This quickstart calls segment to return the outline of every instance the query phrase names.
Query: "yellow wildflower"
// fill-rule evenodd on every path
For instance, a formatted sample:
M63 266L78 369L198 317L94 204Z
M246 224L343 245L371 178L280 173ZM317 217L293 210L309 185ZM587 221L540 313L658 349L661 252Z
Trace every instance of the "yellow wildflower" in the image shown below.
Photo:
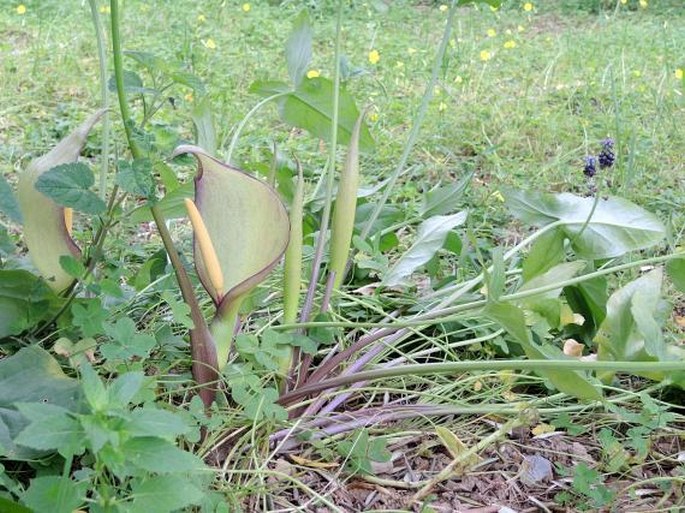
M22 15L26 13L26 6L23 4L19 4L16 8L16 10L17 14Z
M497 12L499 9L499 7L493 6L491 4L490 9L493 12Z
M507 49L512 49L516 47L517 45L517 43L513 40L509 40L504 43L504 48Z
M648 1L646 0L641 0L639 1L640 7L644 9L648 7Z
M629 0L620 0L621 4L625 5L626 3L627 5L627 1Z
M377 112L371 112L368 116L368 118L370 122L374 123L379 120L378 119L379 117Z
M440 4L439 10L442 12L446 12L449 8L446 4L442 4L441 6Z
M188 102L192 102L194 98L193 94L191 93L187 93L184 97L184 99Z
M632 74L635 78L637 78L641 77L641 71L639 70L634 70L633 69Z
M319 70L314 69L310 70L306 73L306 77L309 79L317 78L320 77L320 70Z
M496 30L492 28L491 28L486 31L487 36L491 38L494 38L497 34Z
M482 50L479 55L480 55L480 60L485 62L491 59L492 55L488 50Z
M412 55L416 53L418 51L414 48L410 47L407 49L407 53L410 55Z
M679 68L675 70L674 75L676 79L681 80L683 79L684 75L684 70L681 68Z
M101 7L100 5L99 12L101 13L108 14L111 12L110 7L109 5L102 5Z
M206 20L206 16L203 14L199 14L197 17L197 21L200 23L204 23Z
M251 4L249 3L243 3L241 9L242 7L242 11L246 13L250 11L251 9Z
M525 27L521 25L517 25L519 26L517 28L518 32L523 32L525 31Z
M211 38L209 38L205 41L204 42L204 46L209 49L213 50L217 48L216 42Z
M438 108L439 112L444 112L447 108L447 107L446 103L442 102L440 102Z
M374 65L378 63L380 59L380 55L378 51L374 49L375 50L371 50L368 54L368 60L371 64L375 64Z
M526 2L523 7L524 11L529 12L531 12L532 11L534 6L533 5L531 2Z
M463 82L463 78L459 75L455 77L454 82L458 84L462 83Z

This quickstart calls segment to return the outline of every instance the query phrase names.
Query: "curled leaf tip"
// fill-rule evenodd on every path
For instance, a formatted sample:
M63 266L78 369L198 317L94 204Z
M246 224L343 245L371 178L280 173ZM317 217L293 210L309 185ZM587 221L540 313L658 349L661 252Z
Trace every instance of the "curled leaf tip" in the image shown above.
M199 257L203 259L203 263L207 273L209 280L213 287L214 294L210 294L218 301L220 301L224 291L224 278L215 249L205 224L200 213L195 204L190 198L185 198L185 204L195 235L195 239L199 249Z

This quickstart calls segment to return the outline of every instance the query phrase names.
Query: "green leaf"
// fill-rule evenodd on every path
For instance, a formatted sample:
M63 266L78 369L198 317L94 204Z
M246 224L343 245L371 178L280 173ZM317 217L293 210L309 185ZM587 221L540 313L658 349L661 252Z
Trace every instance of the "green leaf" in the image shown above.
M136 159L131 162L120 160L117 165L118 171L116 177L116 182L123 191L148 199L153 198L155 194L155 185L152 168L152 162L148 159Z
M84 337L93 337L104 334L104 322L108 319L110 314L108 310L103 307L100 298L78 298L71 308L72 319L71 320L73 325L80 328L81 332Z
M167 220L179 218L187 216L187 212L183 201L187 198L192 198L194 193L194 184L190 182L181 185L166 194L162 199L157 202L156 206ZM136 209L131 215L131 223L137 223L152 221L153 219L150 207L146 206Z
M81 400L78 381L64 375L58 362L42 349L36 346L30 346L22 349L12 356L0 360L0 444L4 449L6 457L12 459L23 459L34 458L42 454L38 451L15 445L13 439L29 422L15 407L15 403L39 403L52 406L60 406L74 412L80 408Z
M0 212L5 214L9 219L18 224L22 224L22 217L18 202L13 192L11 187L3 175L0 175Z
M145 333L138 333L135 323L130 317L122 317L113 324L109 323L105 324L105 333L112 339L112 343L106 343L101 345L100 350L103 356L109 360L125 360L134 357L147 358L156 344L155 336Z
M132 94L140 94L157 93L158 91L154 89L144 87L142 79L138 73L128 70L124 70L123 77L124 92ZM116 86L115 77L111 76L108 81L108 89L113 92L116 92Z
M43 476L32 479L29 487L23 497L23 502L36 512L65 513L71 513L84 503L89 483L85 481L77 483L68 478L57 476Z
M419 226L416 240L409 249L388 271L383 280L383 285L389 287L399 285L417 269L428 262L443 246L449 232L456 227L464 223L467 217L467 212L463 211L456 214L445 216L435 216L425 221Z
M665 227L655 215L624 199L611 197L607 199L600 199L589 223L585 224L593 208L594 198L583 198L568 193L556 194L547 194L530 191L518 191L510 190L505 195L506 201L513 214L523 221L542 227L559 220L563 223L561 227L577 255L582 258L594 260L618 257L628 252L653 247L665 237Z
M163 438L171 440L190 431L190 427L182 417L176 413L148 406L134 409L127 417L126 429L133 437L145 437L150 436Z
M129 405L137 394L141 391L147 378L143 372L128 372L117 377L109 387L109 392L108 392L110 404L113 407L123 408Z
M98 412L105 410L109 403L109 397L106 388L97 373L87 361L81 368L81 383L85 398L93 411Z
M10 500L10 499L0 496L0 511L7 513L34 513L34 511L30 509L25 507L18 503Z
M671 281L676 288L681 292L685 292L685 257L680 257L675 259L669 260L666 265L666 270Z
M278 101L281 115L284 121L294 126L307 130L314 136L326 141L330 140L333 115L333 83L328 79L321 77L311 79L305 78L297 89ZM346 145L350 142L355 123L360 114L351 95L345 88L341 86L339 98L339 109L338 128L339 142ZM362 125L359 144L361 151L368 152L373 148L374 142L366 125Z
M285 47L285 55L290 78L296 88L300 85L308 69L312 56L312 44L313 32L310 24L307 10L303 9L294 21L293 28L287 40Z
M561 351L552 351L533 342L529 329L526 325L523 311L514 305L503 303L489 303L484 310L485 315L502 326L521 346L529 359L564 359L565 357ZM602 396L598 389L592 384L585 374L579 371L542 371L538 373L546 378L559 390L572 396L587 400L600 400Z
M132 486L131 494L132 500L127 506L127 512L132 513L168 513L183 510L192 505L198 505L202 502L204 495L196 486L183 477L171 475L163 475L145 479Z
M204 82L195 74L183 71L173 71L169 73L169 77L173 82L187 87L193 90L197 95L201 96L205 94L206 90Z
M662 269L657 268L614 292L607 302L607 314L594 340L598 345L598 356L600 360L637 361L664 361L685 359L685 352L679 346L670 346L665 343L661 330L666 314L666 305L661 297ZM661 380L666 377L664 373L639 373L651 379ZM604 374L603 378L608 379L614 374Z
M94 176L91 169L87 165L80 163L71 163L56 166L42 174L37 180L35 185L36 189L59 205L90 214L100 214L106 210L106 205L100 197L88 189L94 185Z
M121 445L121 450L131 464L145 471L163 474L187 472L202 470L204 465L201 459L190 453L182 450L172 443L157 437L136 437L128 440Z
M446 185L438 186L423 194L422 201L419 210L419 214L425 219L437 215L445 215L454 212L457 208L459 203L470 183L473 176L473 172L467 174L459 180Z
M522 264L522 275L525 282L529 281L534 277L545 272L563 260L565 256L564 242L566 238L562 230L557 229L548 232L541 235L535 240Z
M503 250L501 246L497 246L491 251L492 263L492 271L488 272L484 269L485 281L487 285L488 301L498 301L504 291L505 283L506 283L505 264L503 256Z
M17 335L47 319L53 314L58 306L59 299L42 279L24 270L0 270L0 339L13 335Z
M63 270L68 273L71 277L77 278L85 274L86 269L82 262L71 255L60 255L59 260L60 264Z
M80 454L86 449L83 444L84 432L78 420L71 416L66 409L58 413L43 417L38 421L33 421L19 433L14 442L25 447L42 451L55 451L66 457ZM24 409L24 403L17 403L17 409L26 417L30 419L31 405Z
M255 94L265 97L272 96L284 93L292 92L292 88L287 83L280 81L254 81L249 88L249 92Z

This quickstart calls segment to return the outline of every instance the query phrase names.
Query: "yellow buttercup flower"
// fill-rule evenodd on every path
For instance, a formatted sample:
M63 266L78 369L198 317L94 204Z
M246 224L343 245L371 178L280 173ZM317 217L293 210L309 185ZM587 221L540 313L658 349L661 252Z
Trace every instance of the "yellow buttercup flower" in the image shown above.
M108 14L111 12L110 7L109 5L102 5L101 7L100 5L99 12L101 13Z
M517 28L518 32L523 32L525 31L525 27L521 25L517 25L519 26Z
M642 9L649 7L648 6L648 1L646 0L640 0L639 3Z
M620 0L621 4L625 5L626 3L627 5L627 1L629 0Z
M26 13L26 6L23 4L19 4L16 8L16 10L17 14L22 15Z
M313 70L309 70L306 74L306 77L309 79L320 77L320 72L319 70L311 69Z
M487 36L491 38L495 37L497 34L496 30L492 28L491 28L486 31Z
M674 75L676 79L681 80L683 79L684 75L684 70L681 68L679 68L675 70Z
M524 11L529 12L531 12L532 11L534 7L532 3L530 2L526 2L523 7Z
M442 4L441 6L440 4L439 10L442 12L446 12L449 8L446 4Z
M479 55L480 56L480 60L485 62L491 59L492 55L488 50L482 50Z
M211 38L209 38L205 41L204 42L204 46L209 49L213 50L217 48L216 42Z
M507 49L512 49L516 47L517 45L517 43L513 40L509 40L504 43L504 48Z
M242 11L246 13L250 11L251 9L251 4L249 3L243 3L241 9L242 7Z
M374 112L371 112L368 116L369 121L373 123L374 123L379 120L377 119L379 118L378 113Z
M197 21L200 23L204 23L206 20L206 16L203 14L199 14L197 17Z
M374 49L368 53L368 61L372 64L377 64L380 60L380 55L378 51Z

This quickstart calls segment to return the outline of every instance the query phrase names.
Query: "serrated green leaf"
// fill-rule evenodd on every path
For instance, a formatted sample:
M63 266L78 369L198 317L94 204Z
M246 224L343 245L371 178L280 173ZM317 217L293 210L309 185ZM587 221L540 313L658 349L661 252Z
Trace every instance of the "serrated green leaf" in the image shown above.
M149 472L164 474L197 471L203 469L204 465L201 459L190 453L182 450L172 443L159 437L136 437L128 440L121 446L121 450L129 462L136 467Z
M412 245L388 271L382 282L384 286L398 286L416 270L430 260L443 246L448 232L464 223L467 217L467 212L463 211L449 216L435 216L425 221L419 226L416 239Z
M170 475L163 475L148 478L141 481L132 486L131 494L132 500L127 506L127 512L132 513L168 513L182 510L192 505L199 505L202 501L204 495L196 486L183 477Z
M23 502L35 512L66 513L71 513L84 503L89 484L88 482L83 482L77 483L68 478L57 476L43 476L32 479L29 487L23 497Z
M155 184L153 176L152 164L149 159L138 159L131 162L120 160L117 165L118 171L116 177L116 182L123 191L148 199L153 198L155 193Z
M109 387L109 399L112 406L123 408L130 404L136 395L140 392L144 385L147 378L143 372L128 372L119 376L113 381Z
M79 422L65 411L45 417L40 421L33 421L19 433L14 442L25 447L42 451L56 451L65 457L81 454L85 449L83 444L84 432ZM20 402L16 407L25 416L30 410L25 410Z
M88 189L94 185L94 176L92 170L86 165L82 163L71 163L56 166L42 174L37 180L35 184L36 189L59 205L71 208L84 213L97 214L104 212L106 208L104 201L92 191Z
M302 81L308 69L312 56L312 46L313 32L310 24L307 10L303 9L294 21L292 30L286 42L285 49L285 54L289 76L295 87L298 87Z
M96 412L102 411L108 406L109 400L108 394L104 384L96 372L89 363L85 362L81 369L81 384L84 395L92 410Z
M190 432L190 428L184 419L179 415L169 411L147 406L133 410L127 417L126 429L134 437L149 436L153 436L172 440L176 437Z
M71 411L79 410L81 403L81 398L78 382L64 374L58 362L44 350L36 346L30 346L22 349L12 356L0 360L0 426L5 425L5 433L10 438L3 438L0 433L0 445L4 446L7 456L13 459L19 459L35 456L35 451L25 451L14 446L12 439L28 424L28 420L16 410L15 403L38 403L65 408ZM50 409L49 414L55 414L58 410Z
M82 262L71 255L60 255L59 260L60 264L63 270L73 277L76 278L83 276L86 270Z

